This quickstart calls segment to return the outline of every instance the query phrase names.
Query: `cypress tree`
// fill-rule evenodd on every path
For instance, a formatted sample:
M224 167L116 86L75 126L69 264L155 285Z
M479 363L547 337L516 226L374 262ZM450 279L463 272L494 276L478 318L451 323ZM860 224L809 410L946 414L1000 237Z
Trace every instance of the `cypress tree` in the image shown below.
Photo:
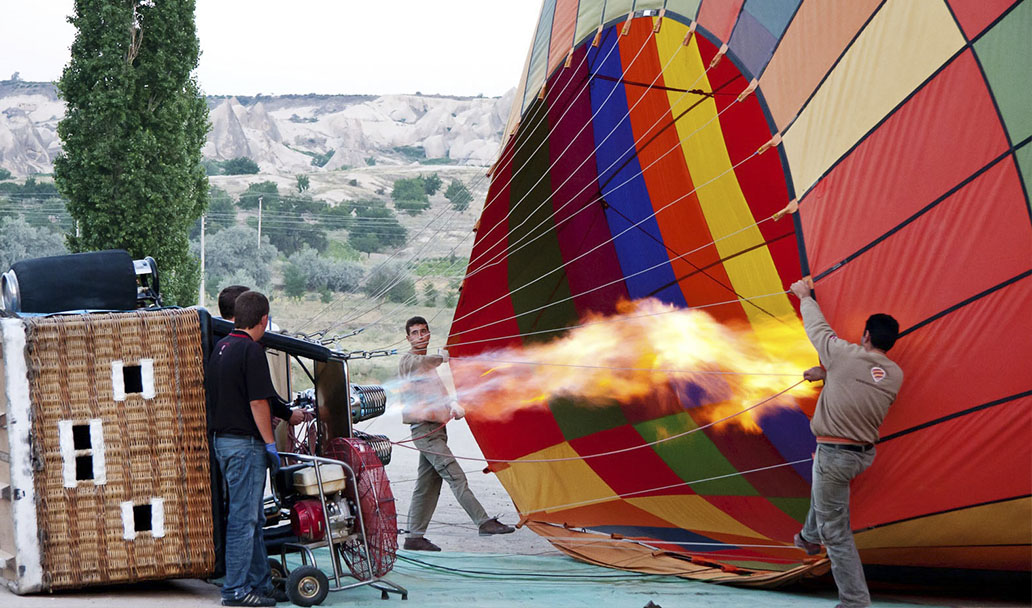
M198 64L199 42L196 33L193 0L76 0L70 21L77 29L69 61L57 86L68 108L58 127L64 154L55 161L55 183L68 201L68 211L77 225L66 239L72 252L124 248L135 258L151 255L157 260L166 302L187 305L196 302L199 273L198 261L188 253L188 232L207 207L209 184L200 157L209 126L207 107L192 73Z

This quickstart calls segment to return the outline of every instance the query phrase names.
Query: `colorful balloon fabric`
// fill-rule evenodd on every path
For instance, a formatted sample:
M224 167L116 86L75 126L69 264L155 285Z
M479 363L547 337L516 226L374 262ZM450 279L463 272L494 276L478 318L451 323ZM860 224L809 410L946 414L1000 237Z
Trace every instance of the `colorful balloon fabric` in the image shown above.
M890 355L905 369L906 384L883 424L875 464L853 483L852 526L865 565L1029 571L1032 519L1032 215L1028 194L1032 181L1032 0L667 0L545 0L480 222L448 343L455 359L556 338L590 313L612 314L620 301L653 298L680 308L703 307L724 324L754 326L776 317L799 325L797 308L784 290L796 278L812 276L817 300L840 337L858 343L867 314L888 311L901 322L902 336ZM701 426L699 395L659 385L653 398L600 409L560 400L498 420L469 411L470 425L487 459L496 473L528 526L577 558L620 568L768 586L827 570L827 562L791 547L808 507L813 439L805 406L761 419L762 434L715 426L692 435L601 458L575 458L640 445ZM453 366L459 391L480 379Z

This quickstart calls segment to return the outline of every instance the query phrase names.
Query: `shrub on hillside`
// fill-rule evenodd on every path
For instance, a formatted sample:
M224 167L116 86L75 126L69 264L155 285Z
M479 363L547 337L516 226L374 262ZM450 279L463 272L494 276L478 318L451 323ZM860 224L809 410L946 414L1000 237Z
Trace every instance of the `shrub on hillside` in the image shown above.
M257 163L253 160L247 157L239 157L232 159L221 162L222 172L227 175L238 175L255 174L259 173L260 169Z
M348 261L337 260L319 255L315 250L305 247L300 251L290 256L286 268L300 276L305 290L310 291L320 291L327 290L339 292L352 290L357 287L363 277L363 270L359 265Z
M384 264L372 270L363 287L363 291L371 297L385 299L391 302L405 302L415 297L415 283L408 271L403 264Z

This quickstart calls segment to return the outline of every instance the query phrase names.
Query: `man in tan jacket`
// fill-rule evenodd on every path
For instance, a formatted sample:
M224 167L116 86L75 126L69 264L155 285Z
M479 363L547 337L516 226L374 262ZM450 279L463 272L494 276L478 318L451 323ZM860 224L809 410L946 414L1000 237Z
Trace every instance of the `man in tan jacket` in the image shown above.
M449 394L436 368L448 360L447 350L441 355L427 355L427 349L431 336L427 321L421 317L413 317L406 322L406 337L412 348L399 361L399 375L406 382L402 390L403 400L402 422L410 425L414 446L420 450L417 478L408 514L408 531L403 547L408 550L441 551L439 547L424 537L439 498L442 480L447 481L457 500L477 526L480 535L504 534L513 532L514 528L489 517L468 486L467 477L447 446L447 432L444 425L452 419L461 419L465 412Z
M826 547L840 598L840 607L847 608L870 606L870 597L850 525L849 502L850 481L873 463L881 423L901 388L903 377L901 368L886 356L899 335L899 323L886 313L869 316L859 345L839 339L825 319L806 282L801 280L791 284L791 292L799 298L803 322L808 337L816 349L823 365L806 370L803 377L809 381L824 380L825 384L820 394L810 428L818 440L813 465L811 504L803 529L794 538L795 545L811 555L819 554L822 544Z

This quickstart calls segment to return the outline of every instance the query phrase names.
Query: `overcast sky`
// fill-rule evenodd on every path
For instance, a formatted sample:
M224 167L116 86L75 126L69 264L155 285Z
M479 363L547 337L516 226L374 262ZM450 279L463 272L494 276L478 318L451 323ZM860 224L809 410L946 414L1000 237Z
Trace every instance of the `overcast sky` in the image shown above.
M197 29L202 51L197 76L205 94L261 94L347 93L351 94L426 93L498 96L517 85L541 6L538 0L197 0ZM0 79L8 79L16 70L24 80L49 81L59 78L76 31L64 19L71 12L73 0L0 0Z

